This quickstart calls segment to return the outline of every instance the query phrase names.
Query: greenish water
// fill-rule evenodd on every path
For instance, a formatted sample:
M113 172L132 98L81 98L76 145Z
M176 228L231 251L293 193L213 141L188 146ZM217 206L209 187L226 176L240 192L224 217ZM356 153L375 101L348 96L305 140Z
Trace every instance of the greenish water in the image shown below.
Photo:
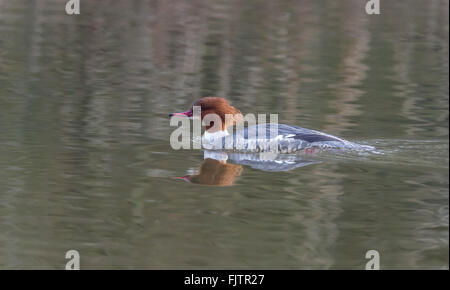
M130 1L81 0L81 14L75 17L64 14L65 1L0 0L0 269L65 269L65 252L73 248L81 253L81 269L365 269L367 250L379 250L382 269L448 269L449 265L449 58L448 1L382 1L381 14L368 16L364 11L365 1ZM283 172L266 172L244 165L207 163L201 150L172 150L168 142L171 130L167 113L186 110L196 98L208 95L226 97L244 113L278 113L280 122L322 131L376 147L375 154L318 153L312 156L313 164ZM220 172L217 186L183 182L172 177L195 174L207 181L212 170Z

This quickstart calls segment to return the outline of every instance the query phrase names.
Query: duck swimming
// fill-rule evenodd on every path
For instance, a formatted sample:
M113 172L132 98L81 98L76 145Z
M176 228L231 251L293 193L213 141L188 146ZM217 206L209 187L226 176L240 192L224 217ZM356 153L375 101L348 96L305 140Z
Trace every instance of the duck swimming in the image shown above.
M373 149L373 147L364 145L357 144L329 134L292 125L272 123L268 123L253 125L237 130L231 135L227 129L237 124L241 123L244 119L241 112L229 103L226 99L218 97L204 97L194 102L190 109L181 113L173 113L168 116L185 116L190 118L194 117L194 107L200 107L201 111L200 117L203 122L208 115L213 114L219 117L221 122L221 126L214 126L214 122L210 122L206 125L204 133L202 137L202 145L206 149L212 150L235 149L246 152L263 152L274 151L284 153L288 153L303 150L311 150L312 148L327 149L341 149L364 150Z

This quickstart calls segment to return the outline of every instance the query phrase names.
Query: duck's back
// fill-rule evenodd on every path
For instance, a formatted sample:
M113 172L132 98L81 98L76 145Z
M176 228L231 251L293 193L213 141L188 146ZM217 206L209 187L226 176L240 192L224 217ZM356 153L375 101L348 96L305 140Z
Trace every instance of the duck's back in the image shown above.
M234 149L251 152L265 152L269 151L286 152L292 152L314 147L323 148L354 149L368 149L365 146L354 143L329 134L296 126L281 124L266 123L245 127L244 129L238 130L233 134L224 138L215 144L215 149Z

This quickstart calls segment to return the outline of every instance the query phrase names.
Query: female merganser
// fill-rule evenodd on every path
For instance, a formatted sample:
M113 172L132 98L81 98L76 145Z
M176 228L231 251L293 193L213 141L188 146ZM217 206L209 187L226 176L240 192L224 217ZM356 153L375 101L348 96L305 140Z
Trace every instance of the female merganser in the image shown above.
M354 143L328 134L295 126L283 124L268 123L249 126L230 135L227 129L243 120L241 112L230 104L226 99L217 97L204 97L195 101L189 110L181 113L173 113L168 116L182 115L192 118L194 114L194 107L201 107L201 121L209 114L214 114L220 117L222 122L219 128L212 123L206 126L204 135L202 137L202 145L207 149L213 150L222 149L236 149L248 152L262 152L273 151L285 153L316 148L354 149L361 150L373 149L373 147ZM227 119L226 115L232 117Z

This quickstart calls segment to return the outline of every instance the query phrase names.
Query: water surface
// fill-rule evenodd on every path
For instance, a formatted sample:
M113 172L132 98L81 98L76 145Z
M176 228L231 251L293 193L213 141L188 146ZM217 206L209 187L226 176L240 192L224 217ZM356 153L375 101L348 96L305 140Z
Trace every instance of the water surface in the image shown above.
M364 269L366 252L373 248L380 252L382 269L449 269L449 131L448 0L382 1L381 14L369 16L364 11L364 1L130 1L82 0L81 15L69 16L64 13L64 1L0 0L0 269L64 269L66 251L73 249L80 251L82 269ZM376 147L376 153L323 153L305 156L312 163L284 172L263 171L251 166L207 161L202 150L172 150L169 144L170 128L167 113L186 110L196 98L209 95L227 97L244 113L278 113L280 122L317 130ZM197 181L217 179L209 185L189 183L175 177L208 173L219 172Z

